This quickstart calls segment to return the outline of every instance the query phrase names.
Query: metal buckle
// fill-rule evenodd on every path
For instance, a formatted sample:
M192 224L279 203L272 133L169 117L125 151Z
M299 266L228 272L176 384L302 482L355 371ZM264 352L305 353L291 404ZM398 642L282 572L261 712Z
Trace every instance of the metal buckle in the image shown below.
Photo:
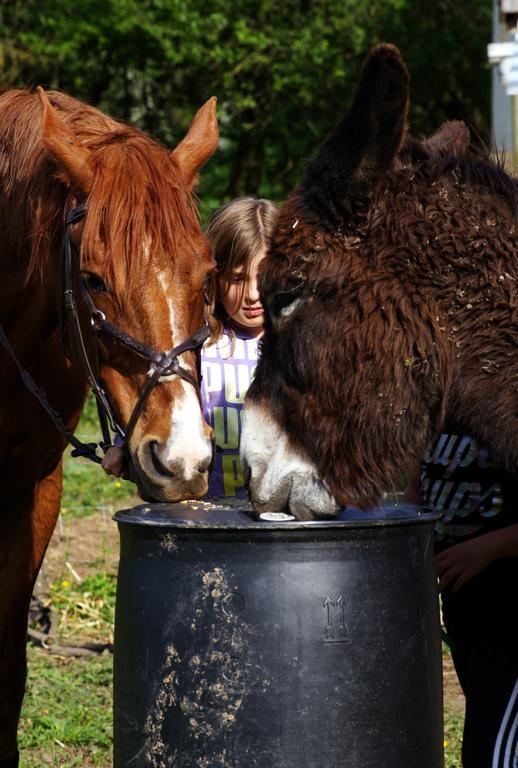
M106 319L105 315L100 309L94 308L91 313L91 324L97 331L101 325Z

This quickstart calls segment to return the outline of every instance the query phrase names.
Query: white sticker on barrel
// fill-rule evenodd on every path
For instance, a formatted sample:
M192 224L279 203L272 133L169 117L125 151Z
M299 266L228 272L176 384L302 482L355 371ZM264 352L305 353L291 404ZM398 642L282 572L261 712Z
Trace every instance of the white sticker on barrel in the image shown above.
M292 515L280 512L266 512L259 515L260 519L268 521L288 521L293 520L296 518Z

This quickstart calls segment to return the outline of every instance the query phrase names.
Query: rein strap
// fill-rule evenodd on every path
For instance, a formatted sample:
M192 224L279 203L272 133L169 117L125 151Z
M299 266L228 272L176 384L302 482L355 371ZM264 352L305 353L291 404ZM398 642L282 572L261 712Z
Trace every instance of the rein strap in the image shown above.
M49 403L45 392L37 385L29 371L21 366L17 358L6 334L2 326L0 324L0 342L11 358L18 370L21 379L25 386L34 396L40 403L58 429L63 433L67 440L74 448L73 456L82 456L96 463L101 464L102 458L97 455L96 451L97 443L83 443L71 432L57 411Z

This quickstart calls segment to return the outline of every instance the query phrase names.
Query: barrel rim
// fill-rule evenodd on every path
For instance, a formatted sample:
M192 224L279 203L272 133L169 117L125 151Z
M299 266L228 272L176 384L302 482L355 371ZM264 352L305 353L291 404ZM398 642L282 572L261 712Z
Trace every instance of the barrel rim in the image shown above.
M219 530L224 531L307 531L336 530L405 525L428 524L437 520L439 516L436 512L427 508L400 502L387 501L378 507L365 511L347 508L340 513L340 518L303 521L295 519L281 520L268 520L260 519L249 503L243 500L232 500L232 504L199 501L168 503L146 503L117 511L113 516L113 520L119 524L168 529L179 529L193 531Z

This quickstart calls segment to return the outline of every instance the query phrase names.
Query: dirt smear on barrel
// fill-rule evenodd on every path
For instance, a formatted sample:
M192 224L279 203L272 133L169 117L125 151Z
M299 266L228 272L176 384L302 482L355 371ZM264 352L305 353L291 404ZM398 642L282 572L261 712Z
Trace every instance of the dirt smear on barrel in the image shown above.
M247 680L252 667L247 658L249 627L241 616L245 601L233 584L231 576L221 566L208 570L199 570L196 575L199 581L192 605L186 607L181 618L190 647L181 649L164 639L166 651L163 665L157 682L154 704L147 716L145 728L147 738L145 753L146 764L152 768L239 768L237 753L235 759L232 734L238 713L247 694ZM172 737L174 744L168 743Z

